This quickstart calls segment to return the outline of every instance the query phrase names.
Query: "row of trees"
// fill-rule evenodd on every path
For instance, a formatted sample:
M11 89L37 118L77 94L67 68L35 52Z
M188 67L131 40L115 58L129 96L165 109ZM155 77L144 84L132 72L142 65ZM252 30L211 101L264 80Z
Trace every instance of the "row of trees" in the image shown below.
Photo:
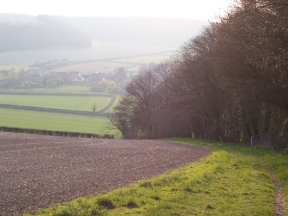
M183 136L229 142L249 142L251 135L268 134L272 145L283 148L288 144L288 8L288 3L284 0L239 0L230 12L217 23L212 23L209 27L205 28L201 34L185 43L173 59L141 74L134 79L126 88L127 93L115 108L111 118L112 123L120 130L125 138L135 138L141 136L148 138L157 138L177 136Z

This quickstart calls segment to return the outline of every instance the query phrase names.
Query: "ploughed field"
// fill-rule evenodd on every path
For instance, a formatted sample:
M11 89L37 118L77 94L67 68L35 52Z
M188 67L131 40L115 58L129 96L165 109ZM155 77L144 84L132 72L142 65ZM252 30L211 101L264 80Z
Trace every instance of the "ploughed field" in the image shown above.
M35 211L39 208L47 207L53 204L69 201L80 196L87 196L105 192L115 188L130 184L136 181L154 176L198 160L203 157L209 155L209 151L200 148L171 143L165 141L139 140L110 140L58 137L24 134L8 133L0 132L0 192L1 196L0 203L0 215L21 215L25 212L31 212Z

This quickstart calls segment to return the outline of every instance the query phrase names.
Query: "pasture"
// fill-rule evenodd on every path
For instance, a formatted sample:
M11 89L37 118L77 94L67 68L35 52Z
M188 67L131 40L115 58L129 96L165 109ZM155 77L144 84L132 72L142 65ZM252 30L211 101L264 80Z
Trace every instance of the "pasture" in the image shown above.
M110 125L109 119L106 117L86 116L76 115L62 114L41 112L21 110L6 109L0 108L0 112L1 126L15 127L24 128L39 129L59 131L83 132L88 133L92 133L103 134L107 133L110 134L114 134L116 138L120 136L120 131L116 130L109 131L108 129Z
M0 88L0 92L7 93L23 93L27 94L31 93L33 94L37 93L54 94L89 94L97 96L111 96L111 94L104 93L100 92L94 93L96 92L91 92L90 90L92 86L90 85L61 85L61 86L50 88L33 88L29 89L25 88L10 89L4 88Z
M0 95L0 104L4 104L22 106L29 106L27 107L17 107L17 109L13 109L10 107L1 108L0 111L1 126L26 128L35 129L40 129L56 131L80 132L89 133L105 134L107 133L112 134L117 138L121 137L120 132L117 130L108 131L111 126L107 114L106 118L104 112L109 112L119 99L117 96L114 102L113 95L97 93L92 93L88 90L92 87L88 86L61 86L61 87L46 89L18 89L0 90L4 93ZM103 116L95 116L93 110L95 104L95 112L103 112ZM66 110L70 110L72 112L63 112ZM80 112L86 112L84 114Z
M140 65L136 65L138 66L134 66L125 68L125 71L130 72L137 72L137 74L140 68Z
M127 63L131 62L131 63L133 62L141 64L148 64L152 62L157 63L159 63L168 59L175 53L171 51L167 51L169 52L165 52L157 54L144 55L142 56L129 57L117 60L120 62L127 62Z
M93 111L93 107L95 103L96 111L102 109L108 104L112 97L98 96L73 96L39 95L10 95L0 94L0 104L7 104L23 106L30 106L50 108L61 109L73 110L84 111Z

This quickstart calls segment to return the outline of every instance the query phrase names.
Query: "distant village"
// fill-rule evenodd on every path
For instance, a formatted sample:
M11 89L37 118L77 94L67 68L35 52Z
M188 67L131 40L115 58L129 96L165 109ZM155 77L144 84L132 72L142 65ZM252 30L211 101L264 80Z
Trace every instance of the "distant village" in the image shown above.
M124 67L118 67L109 73L105 72L98 71L88 74L83 74L78 71L57 71L57 68L73 64L71 63L64 59L65 60L57 60L41 62L36 62L31 65L29 69L25 70L16 71L12 69L8 70L0 70L0 88L23 88L27 89L34 88L52 88L63 85L67 85L71 84L76 85L91 85L91 92L107 92L120 93L124 91L126 84L130 82L138 73L147 69L146 63L140 66L139 71L131 72L127 72ZM55 69L52 71L50 70Z

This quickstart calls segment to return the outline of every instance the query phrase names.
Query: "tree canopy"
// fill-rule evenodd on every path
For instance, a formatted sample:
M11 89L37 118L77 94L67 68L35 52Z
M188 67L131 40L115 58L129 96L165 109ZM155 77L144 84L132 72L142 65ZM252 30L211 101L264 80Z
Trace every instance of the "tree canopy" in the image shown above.
M126 94L115 108L111 118L113 123L123 134L124 138L137 138L139 131L145 134L146 138L157 138L177 136L183 136L229 142L249 142L252 135L267 134L271 144L282 149L288 145L288 36L288 3L283 0L239 0L230 11L218 23L212 23L197 36L186 42L172 59L140 74L126 87Z

